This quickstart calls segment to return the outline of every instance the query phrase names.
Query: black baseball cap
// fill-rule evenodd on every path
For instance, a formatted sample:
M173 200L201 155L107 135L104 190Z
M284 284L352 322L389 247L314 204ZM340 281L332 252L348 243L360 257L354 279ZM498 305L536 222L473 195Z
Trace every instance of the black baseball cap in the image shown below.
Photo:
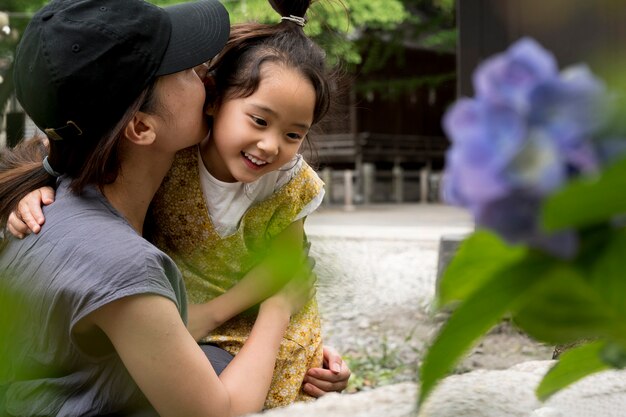
M216 0L204 0L184 3L162 8L141 0L52 0L34 15L24 32L16 53L14 65L14 78L17 98L34 123L53 140L96 140L115 126L129 107L155 78L194 67L214 57L224 47L229 35L230 24L227 10Z

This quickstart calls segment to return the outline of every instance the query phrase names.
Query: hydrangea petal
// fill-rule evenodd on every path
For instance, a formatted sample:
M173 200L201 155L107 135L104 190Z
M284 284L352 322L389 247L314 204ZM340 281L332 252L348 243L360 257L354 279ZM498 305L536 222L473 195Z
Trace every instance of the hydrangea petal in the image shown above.
M476 100L462 99L450 109L444 119L444 129L453 143L446 156L449 187L447 194L451 196L450 203L479 204L483 201L500 197L508 191L507 180L502 171L519 152L526 135L524 123L513 109L502 106L493 106Z
M579 239L577 234L571 230L560 231L555 233L548 233L542 230L539 225L539 214L542 198L531 193L519 190L505 198L489 203L476 212L476 221L478 226L494 230L506 241L510 244L517 244L524 243L563 259L570 259L574 257L579 247Z
M569 147L577 147L582 143L589 140L601 127L605 125L609 109L604 85L591 74L585 66L579 66L570 70L567 77L550 81L537 86L530 95L531 110L529 116L529 123L536 126L541 126L553 137L555 142L565 151Z
M506 51L484 61L476 70L473 77L473 82L477 97L499 104L511 105L519 111L526 112L529 106L529 95L537 85L558 76L558 67L554 56L535 41L529 38L523 38L514 44Z
M548 194L564 184L567 178L566 173L566 168L558 148L553 141L540 130L533 130L529 134L524 146L516 156L506 171L513 188L532 189L537 195L544 196Z

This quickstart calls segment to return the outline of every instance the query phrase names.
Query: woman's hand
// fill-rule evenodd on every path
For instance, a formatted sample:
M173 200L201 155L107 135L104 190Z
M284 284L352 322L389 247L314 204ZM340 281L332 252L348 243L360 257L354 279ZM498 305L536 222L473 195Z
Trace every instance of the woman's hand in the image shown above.
M308 370L303 382L303 390L308 394L314 397L320 397L330 392L341 392L347 387L351 372L347 365L336 350L330 347L324 346L323 351L323 368L312 368Z
M21 199L15 211L10 214L7 221L7 228L10 233L16 237L21 239L32 232L37 233L41 230L41 226L46 221L42 210L42 206L51 204L54 200L55 192L52 187L43 187L29 193Z

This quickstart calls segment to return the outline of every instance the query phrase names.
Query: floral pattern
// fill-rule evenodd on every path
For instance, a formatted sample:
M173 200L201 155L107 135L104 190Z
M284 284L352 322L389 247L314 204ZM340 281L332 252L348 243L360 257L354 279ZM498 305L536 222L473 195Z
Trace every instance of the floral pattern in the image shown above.
M214 229L200 185L196 146L178 152L172 168L154 199L152 213L155 226L152 237L155 244L171 256L182 271L190 303L202 303L224 293L250 270L266 252L268 241L285 229L308 203L322 191L323 184L315 172L305 163L300 171L285 185L264 201L255 203L244 215L236 232L222 239ZM312 399L301 390L302 381L308 368L322 366L321 325L316 301L311 299L299 313L293 316L281 344L270 390L265 404L266 408L284 406L293 402ZM237 354L248 336L254 323L255 314L243 313L217 328L205 341L221 347L233 354Z

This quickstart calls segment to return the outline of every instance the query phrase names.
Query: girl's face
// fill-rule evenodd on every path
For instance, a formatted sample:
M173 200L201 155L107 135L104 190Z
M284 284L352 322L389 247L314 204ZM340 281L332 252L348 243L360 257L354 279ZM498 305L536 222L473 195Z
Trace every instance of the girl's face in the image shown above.
M157 107L156 112L159 117L159 133L160 143L166 151L176 151L198 143L209 134L208 125L203 109L205 98L205 88L198 74L192 68L181 72L160 77L157 83Z
M265 63L261 69L262 78L258 88L252 95L242 98L226 98L215 114L213 126L208 143L203 148L203 159L209 172L217 179L226 182L252 182L267 173L278 169L290 161L297 153L312 123L316 97L314 86L297 71L274 63Z

